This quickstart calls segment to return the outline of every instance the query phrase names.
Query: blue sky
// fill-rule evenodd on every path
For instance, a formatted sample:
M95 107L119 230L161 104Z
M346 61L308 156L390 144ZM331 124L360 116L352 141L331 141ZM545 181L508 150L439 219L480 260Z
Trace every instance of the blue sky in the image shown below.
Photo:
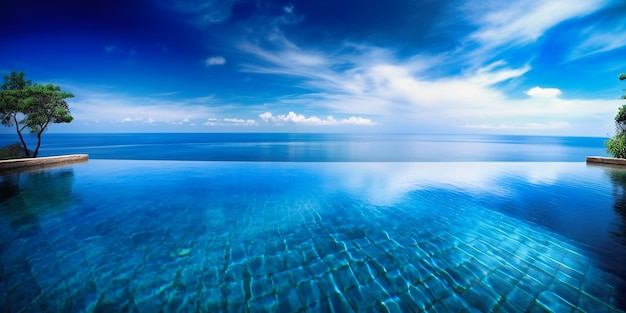
M56 84L77 96L69 101L75 121L66 125L51 125L50 132L347 132L472 133L605 136L614 133L613 117L622 103L619 99L626 84L617 79L620 72L626 72L626 2L622 0L461 0L441 1L429 0L261 1L144 0L130 1L79 1L7 0L0 13L0 74L23 70L35 82ZM0 128L1 133L11 133L12 129Z

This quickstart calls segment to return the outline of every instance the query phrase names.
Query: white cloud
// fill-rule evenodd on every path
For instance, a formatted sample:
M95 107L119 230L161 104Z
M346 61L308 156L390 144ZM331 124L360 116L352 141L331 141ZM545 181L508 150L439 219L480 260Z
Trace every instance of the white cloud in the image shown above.
M301 47L290 41L280 29L281 25L297 20L294 6L290 4L282 7L282 14L260 30L250 30L248 40L236 43L239 49L253 58L250 63L241 65L240 69L245 72L292 77L295 86L307 89L310 93L284 96L274 101L269 100L252 110L247 106L246 114L259 115L256 121L234 111L225 114L212 106L220 97L212 96L184 100L176 102L127 97L90 100L76 112L80 115L83 109L98 113L98 118L110 118L116 121L139 118L146 122L151 116L159 122L179 123L184 120L209 125L268 125L289 124L312 125L381 125L409 131L428 129L429 125L439 125L443 129L453 126L462 128L508 130L512 132L565 130L578 131L586 135L604 135L613 128L604 121L610 121L618 104L604 99L580 99L562 98L559 88L535 87L525 91L528 98L518 98L521 92L501 89L503 85L518 83L518 79L531 70L531 55L526 63L509 64L506 59L498 59L495 50L534 42L551 28L567 20L592 13L606 4L607 0L522 0L504 3L495 0L480 3L474 2L464 9L476 27L476 32L469 34L464 46L457 50L435 56L417 54L407 59L400 59L394 50L347 42L333 51L322 52L318 49ZM216 17L206 18L210 22L219 22L229 18L233 1L226 1L221 4L216 1L199 2L169 0L170 5L185 13L199 12L204 17L211 8L216 8ZM611 49L624 44L611 42L607 33L607 38L590 36L578 47L581 55ZM204 61L207 66L226 64L224 56L210 56ZM272 111L280 110L286 112L285 108L305 108L308 116L292 112L273 116ZM465 64L464 71L447 76L440 74L444 69ZM234 116L246 118L206 118L210 116ZM233 108L238 108L238 103L228 103ZM595 134L585 131L596 128ZM337 119L330 114L347 118Z
M340 124L363 125L374 125L375 123L370 119L359 117L352 116L347 119L342 119L340 122Z
M283 114L275 116L270 112L266 112L259 115L262 121L270 123L279 124L291 123L295 124L318 125L374 125L373 121L366 118L351 116L351 117L338 120L331 116L327 116L324 120L315 116L311 116L307 117L301 114L297 114L293 112L290 112L286 115Z
M257 121L250 119L228 118L219 119L221 118L209 118L204 124L203 122L204 125L209 126L252 126L257 125Z
M222 65L226 63L226 59L224 57L220 56L211 56L205 60L205 64L208 66L218 65Z
M292 14L294 10L294 8L293 4L289 4L283 7L284 12L288 14Z
M530 64L511 66L504 60L498 60L481 67L470 68L453 76L433 76L433 73L458 61L446 56L435 57L416 55L407 60L399 60L391 50L361 45L346 44L347 53L310 51L297 46L279 33L274 48L269 50L258 44L247 43L240 45L244 51L264 61L253 65L244 65L241 70L265 74L297 77L298 85L315 92L283 98L265 105L268 109L301 106L313 111L373 116L386 129L402 131L414 131L435 130L450 131L452 127L480 129L496 129L507 130L511 133L553 133L558 130L562 134L603 136L612 131L612 127L604 122L611 119L617 107L616 101L605 99L563 99L559 88L536 87L525 91L529 98L521 99L503 90L501 86L512 83L532 69ZM326 119L306 117L295 113L291 115L272 116L275 122L292 123L326 124L333 123ZM299 60L317 60L314 62L303 62Z
M526 94L532 97L543 98L554 98L560 95L561 95L561 91L559 89L555 88L542 88L537 86L532 88L526 92Z
M187 118L184 119L179 121L170 121L169 124L174 125L188 125L195 126L195 123Z
M125 125L123 129L141 129L149 125L159 125L159 127L176 126L194 127L202 125L231 127L236 126L258 126L262 124L273 127L286 124L315 125L376 125L371 119L357 116L349 116L339 119L329 116L325 118L319 118L315 116L306 117L292 112L286 115L275 116L269 112L259 115L257 120L250 118L232 117L233 111L238 115L238 104L220 102L215 96L210 96L173 100L168 97L137 97L106 91L106 87L100 87L96 89L67 85L63 88L81 96L70 100L70 107L75 120L86 125L96 125L100 128L110 127L115 128ZM252 110L257 110L255 106L247 105L247 114ZM173 131L178 128L166 128ZM230 115L231 117L221 117Z
M604 99L575 99L561 97L561 90L554 88L535 87L525 91L528 98L519 99L522 91L506 87L516 86L522 77L532 69L533 56L515 63L499 57L503 51L534 43L557 25L597 12L605 7L611 0L519 0L511 1L487 0L483 1L467 1L467 5L459 7L459 17L473 25L472 30L455 50L435 56L418 54L404 59L398 57L398 51L356 43L346 42L332 51L300 46L290 40L281 30L282 26L303 21L296 14L297 8L292 4L283 5L276 16L265 16L263 25L247 29L244 36L231 36L231 38L247 38L234 44L238 50L252 57L249 63L240 65L241 71L295 78L292 85L311 91L305 94L285 95L277 100L259 100L264 103L262 111L245 112L254 115L264 112L257 121L272 124L334 125L372 125L374 121L357 116L368 116L384 127L407 127L407 131L428 129L429 125L439 124L444 129L451 126L464 128L520 131L565 130L585 132L589 129L597 129L594 135L605 135L613 126L605 127L605 121L610 121L618 104ZM218 1L166 0L166 5L183 13L197 16L202 23L219 23L229 19L234 0ZM623 23L609 31L589 30L571 55L578 57L626 46L625 27ZM202 116L201 123L239 124L252 120L227 118L207 120L205 116L226 116L210 110L207 105L218 99L211 96L204 101L194 100L198 112L217 114ZM223 56L211 56L204 61L207 66L222 65L227 61ZM305 109L310 116L293 113L273 115L277 110L286 112L285 108ZM462 72L451 74L440 74L450 68L464 68ZM355 117L337 119L327 114ZM158 105L162 109L168 105Z

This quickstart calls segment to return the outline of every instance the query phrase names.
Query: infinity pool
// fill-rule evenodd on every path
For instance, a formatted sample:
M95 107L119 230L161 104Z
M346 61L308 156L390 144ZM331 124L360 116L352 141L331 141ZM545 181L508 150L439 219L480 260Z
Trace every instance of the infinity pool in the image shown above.
M267 311L292 312L397 312L424 311L435 312L488 311L619 312L626 308L626 171L571 163L279 163L92 160L88 163L0 177L0 308L9 312L111 312L118 311L161 312Z

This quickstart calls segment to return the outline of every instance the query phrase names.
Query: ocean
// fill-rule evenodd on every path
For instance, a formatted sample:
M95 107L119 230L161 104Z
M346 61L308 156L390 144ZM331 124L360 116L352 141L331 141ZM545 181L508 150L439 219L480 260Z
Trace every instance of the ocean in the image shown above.
M297 133L145 133L141 134L43 134L40 156L86 153L93 159L165 160L224 161L333 162L583 162L588 155L605 156L606 150L604 144L607 138L593 137L560 137L493 135L427 135L405 134L319 134ZM0 134L0 146L19 141L16 134ZM28 136L30 149L34 149L36 143L33 136Z

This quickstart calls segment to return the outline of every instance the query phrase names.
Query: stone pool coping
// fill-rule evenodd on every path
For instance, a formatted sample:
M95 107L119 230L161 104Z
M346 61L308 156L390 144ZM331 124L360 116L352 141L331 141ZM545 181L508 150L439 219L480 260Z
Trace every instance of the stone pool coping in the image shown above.
M607 157L593 156L588 156L586 159L586 163L596 165L606 165L613 166L626 167L626 159L618 158Z
M0 160L0 174L6 174L14 172L19 172L28 170L45 168L77 163L86 162L88 161L88 154L76 154L72 155L55 156L35 158L27 158L4 160Z

